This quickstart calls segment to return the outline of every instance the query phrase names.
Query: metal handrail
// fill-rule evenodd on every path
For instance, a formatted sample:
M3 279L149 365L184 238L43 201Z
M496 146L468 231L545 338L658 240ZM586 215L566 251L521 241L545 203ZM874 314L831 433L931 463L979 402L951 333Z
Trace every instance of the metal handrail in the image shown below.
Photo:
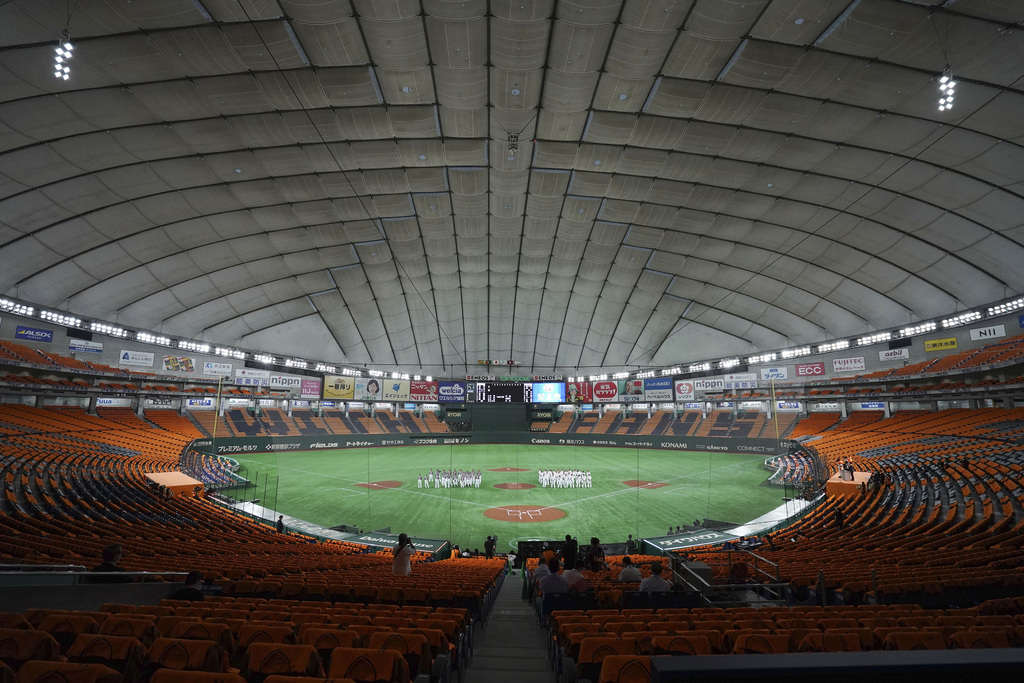
M52 573L58 571L65 571L82 572L86 571L86 567L82 565L66 565L14 564L0 564L0 574L5 573ZM45 572L48 568L49 572Z

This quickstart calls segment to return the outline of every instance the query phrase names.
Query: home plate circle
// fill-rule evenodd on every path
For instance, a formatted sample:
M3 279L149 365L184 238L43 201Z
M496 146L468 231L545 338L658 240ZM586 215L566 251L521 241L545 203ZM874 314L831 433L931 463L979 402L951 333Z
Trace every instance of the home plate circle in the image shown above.
M668 483L639 480L627 480L622 482L625 485L630 487L652 489L667 486Z
M514 506L505 506L487 509L482 514L491 519L518 523L541 522L553 521L566 517L566 512L558 508L518 505Z
M501 483L493 485L495 488L509 490L517 490L530 489L535 488L535 485L527 483Z
M403 482L392 480L385 481L381 481L365 483L359 483L355 485L357 486L370 489L391 489L401 487Z

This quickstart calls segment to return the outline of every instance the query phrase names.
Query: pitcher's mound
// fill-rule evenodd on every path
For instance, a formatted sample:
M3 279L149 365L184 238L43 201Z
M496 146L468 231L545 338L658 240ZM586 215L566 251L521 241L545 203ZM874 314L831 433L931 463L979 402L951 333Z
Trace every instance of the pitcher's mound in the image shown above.
M526 472L531 470L521 468L507 467L497 468L489 469L486 471L497 472Z
M667 483L638 480L627 480L622 482L625 485L631 487L652 489L667 486Z
M513 490L517 490L530 489L535 488L535 485L526 483L500 483L493 486L499 489Z
M358 483L357 486L370 489L389 489L401 487L404 482L392 480L385 481L381 481L366 483Z
M531 506L519 505L515 506L504 506L485 510L483 514L490 519L513 522L544 522L557 520L566 516L565 511L557 508L546 507L542 508Z

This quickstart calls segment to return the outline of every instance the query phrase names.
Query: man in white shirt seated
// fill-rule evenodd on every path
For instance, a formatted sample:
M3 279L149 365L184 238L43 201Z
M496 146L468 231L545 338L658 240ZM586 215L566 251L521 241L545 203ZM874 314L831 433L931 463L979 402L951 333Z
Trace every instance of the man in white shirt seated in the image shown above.
M656 561L651 563L651 576L643 580L638 587L638 591L645 592L659 592L670 591L672 588L672 583L661 577L663 568L661 562Z
M639 570L632 562L631 558L628 555L623 557L622 562L622 569L618 577L618 582L642 582L642 576Z
M574 567L563 571L562 575L566 580L569 587L576 585L581 580L585 578L580 571Z

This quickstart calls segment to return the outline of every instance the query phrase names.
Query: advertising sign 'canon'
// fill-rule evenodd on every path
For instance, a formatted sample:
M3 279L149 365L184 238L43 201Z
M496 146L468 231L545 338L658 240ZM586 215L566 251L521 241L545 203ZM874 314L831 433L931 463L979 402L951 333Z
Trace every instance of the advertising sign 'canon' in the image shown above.
M796 364L794 367L796 377L823 377L825 374L825 363L804 363L802 364Z

